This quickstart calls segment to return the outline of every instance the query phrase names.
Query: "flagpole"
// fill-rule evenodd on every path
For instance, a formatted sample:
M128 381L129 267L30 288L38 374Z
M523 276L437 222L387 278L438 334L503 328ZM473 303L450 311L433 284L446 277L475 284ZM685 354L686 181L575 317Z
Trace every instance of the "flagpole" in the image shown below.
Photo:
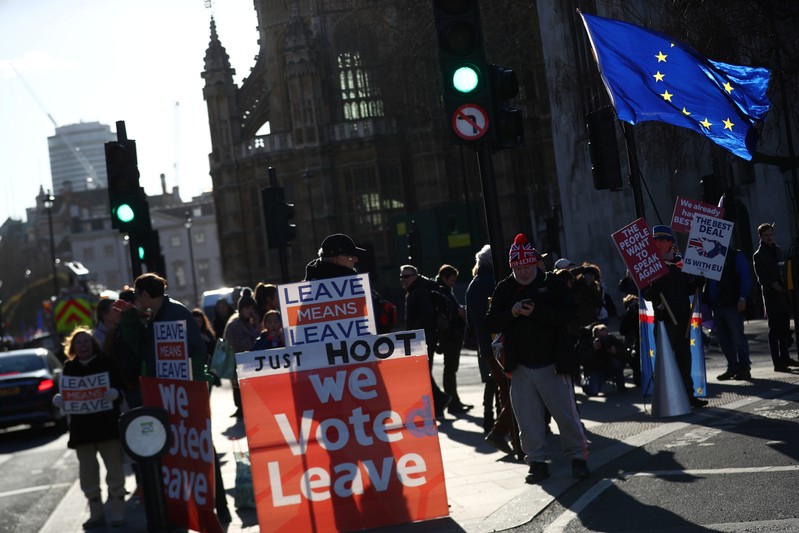
M633 128L631 124L621 121L622 127L624 134L630 172L629 180L633 192L636 214L636 218L645 218L643 199L641 185L641 174L638 159Z

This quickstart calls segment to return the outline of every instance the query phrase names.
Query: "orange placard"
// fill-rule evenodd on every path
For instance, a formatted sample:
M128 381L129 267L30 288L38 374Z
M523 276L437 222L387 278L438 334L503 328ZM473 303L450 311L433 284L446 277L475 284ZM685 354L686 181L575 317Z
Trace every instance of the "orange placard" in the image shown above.
M206 533L222 533L222 527L214 512L215 502L214 451L212 440L208 386L206 382L142 377L140 380L144 405L162 408L168 412L172 436L172 445L161 461L162 478L169 521L171 525L184 527Z
M334 350L325 344L305 345L300 363L308 370L274 369L270 374L240 380L260 531L337 531L362 529L447 516L448 512L443 466L432 404L428 362L423 342L402 343L402 334L391 336L370 336L337 343ZM348 351L364 362L337 356Z

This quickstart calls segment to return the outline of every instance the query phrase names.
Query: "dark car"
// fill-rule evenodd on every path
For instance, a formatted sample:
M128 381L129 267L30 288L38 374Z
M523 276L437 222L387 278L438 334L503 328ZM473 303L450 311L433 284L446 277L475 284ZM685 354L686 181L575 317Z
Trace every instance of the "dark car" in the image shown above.
M32 348L0 352L0 429L23 424L29 424L35 427L54 422L58 428L64 430L67 426L67 417L51 403L53 396L58 393L63 366L52 352L43 348Z

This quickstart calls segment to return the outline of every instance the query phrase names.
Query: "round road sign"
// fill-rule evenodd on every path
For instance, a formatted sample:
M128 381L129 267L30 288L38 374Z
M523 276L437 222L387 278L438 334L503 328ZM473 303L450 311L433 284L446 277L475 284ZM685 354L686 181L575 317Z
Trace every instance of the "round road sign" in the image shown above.
M477 140L484 136L488 131L489 119L486 111L481 107L475 104L464 104L456 109L452 116L452 127L455 134L459 137L465 140Z

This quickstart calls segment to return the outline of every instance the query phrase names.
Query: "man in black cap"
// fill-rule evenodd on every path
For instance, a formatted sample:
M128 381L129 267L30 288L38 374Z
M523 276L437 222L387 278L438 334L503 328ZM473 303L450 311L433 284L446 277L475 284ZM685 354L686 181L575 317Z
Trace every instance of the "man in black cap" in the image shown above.
M656 225L652 230L655 248L668 269L668 273L654 282L642 292L645 299L653 302L655 321L664 322L665 328L690 404L694 408L705 407L709 402L695 396L691 372L692 360L690 339L687 333L691 320L692 314L691 294L703 284L705 278L692 276L682 271L680 258L677 254L676 242L670 226ZM661 295L667 304L662 303ZM671 311L666 310L666 304ZM659 333L657 328L655 334Z
M306 265L306 273L304 281L333 278L357 274L355 267L358 261L359 255L363 253L365 249L357 247L352 239L344 234L338 233L327 236L323 241L318 253L318 257Z

